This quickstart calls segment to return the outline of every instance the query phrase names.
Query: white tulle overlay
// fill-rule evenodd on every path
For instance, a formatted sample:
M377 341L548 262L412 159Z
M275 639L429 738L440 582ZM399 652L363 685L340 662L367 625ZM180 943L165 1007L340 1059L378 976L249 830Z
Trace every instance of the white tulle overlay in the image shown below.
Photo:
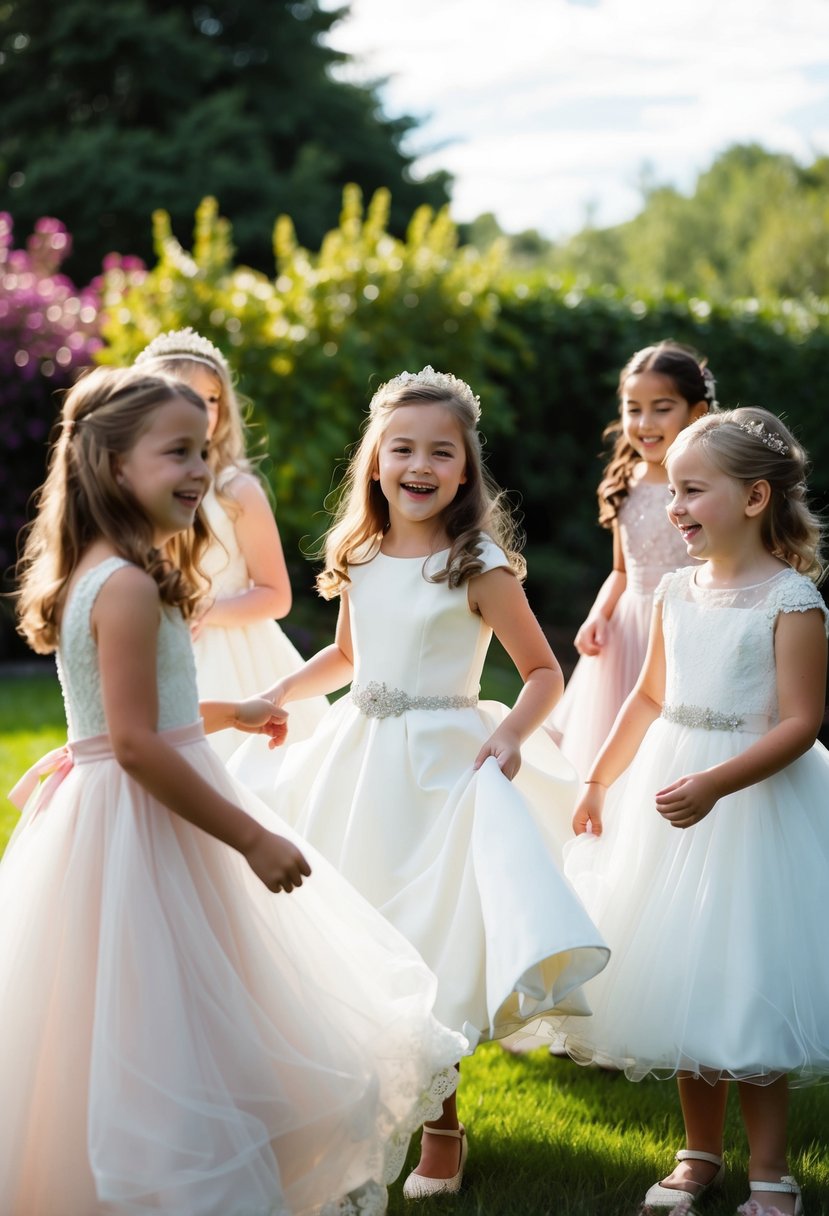
M416 947L438 977L437 1015L474 1040L506 1035L525 1022L556 1008L587 1013L580 986L606 964L606 946L560 872L559 862L575 799L576 775L543 730L526 743L521 771L511 783L491 757L474 773L476 755L508 711L502 704L474 702L491 631L469 610L466 590L424 578L424 559L397 559L378 554L370 563L350 569L349 601L355 659L353 692L335 703L312 739L293 746L277 776L269 799ZM506 564L504 554L488 540L480 544L486 569ZM430 570L445 559L445 552L430 559ZM371 716L371 694L381 716Z
M310 848L312 876L291 896L269 894L239 855L162 807L116 763L105 737L77 737L71 727L99 715L91 638L86 647L61 651L60 662L69 708L72 768L47 803L41 791L31 797L0 866L0 1092L3 1096L4 1134L0 1141L0 1210L4 1216L95 1216L106 1213L163 1213L167 1216L260 1216L385 1211L385 1184L401 1167L408 1134L437 1109L456 1084L453 1064L468 1045L432 1017L436 981L406 941ZM182 724L197 703L188 632L180 617L164 613L159 658L160 713L166 737L207 781L278 831L272 813L232 783L197 724ZM79 583L65 613L65 635L81 641L94 593L120 560L98 567Z
M231 700L254 695L301 667L304 660L275 620L260 620L247 625L230 628L206 625L194 642L199 695L202 700ZM215 537L202 560L202 566L211 583L211 594L217 598L239 595L250 587L250 578L231 519L212 488L203 501L203 509ZM226 762L240 746L245 745L249 767L267 761L273 769L265 738L245 736L231 729L211 734L209 744ZM328 703L324 697L315 697L292 706L288 744L310 736L326 711ZM233 469L219 480L222 485L232 478Z
M617 521L627 577L626 586L607 625L605 641L600 655L580 657L567 686L564 695L550 718L550 726L557 736L562 752L574 765L580 775L586 777L598 752L606 739L621 706L637 681L645 656L651 620L654 591L664 573L688 564L687 550L679 533L669 522L665 509L670 499L667 484L640 482L632 486L619 511Z
M829 867L829 755L820 743L773 777L721 799L703 821L685 831L672 827L655 812L654 793L684 775L708 769L747 749L777 719L773 631L779 613L824 607L812 583L788 569L763 585L734 592L697 589L690 569L668 576L661 586L667 665L666 708L650 729L630 769L608 792L602 837L581 836L567 848L566 870L613 949L609 966L587 989L594 1018L562 1023L568 1050L579 1060L595 1060L623 1068L632 1079L686 1070L698 1076L737 1078L761 1083L790 1072L794 1083L805 1083L829 1072L829 972L823 964L827 928L823 892Z

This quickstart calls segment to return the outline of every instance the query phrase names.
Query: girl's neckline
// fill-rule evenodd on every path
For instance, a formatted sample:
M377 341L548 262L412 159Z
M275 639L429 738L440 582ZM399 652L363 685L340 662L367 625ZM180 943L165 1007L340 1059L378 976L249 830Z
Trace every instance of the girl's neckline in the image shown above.
M418 555L408 556L393 555L384 553L382 549L378 549L377 555L384 557L388 560L399 561L417 561L422 562L430 558L439 556L450 551L450 546L431 552Z
M791 571L791 567L785 566L773 575L763 580L750 584L735 586L713 587L700 585L697 580L697 575L701 567L692 567L691 581L694 587L698 590L706 592L738 592L751 590L764 586Z

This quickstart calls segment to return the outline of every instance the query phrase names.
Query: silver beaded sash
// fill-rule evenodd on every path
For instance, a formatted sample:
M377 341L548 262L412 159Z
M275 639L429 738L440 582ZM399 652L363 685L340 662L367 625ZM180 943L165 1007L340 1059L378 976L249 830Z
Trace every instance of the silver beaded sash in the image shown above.
M445 695L425 696L411 696L401 689L391 688L384 683L373 681L363 686L352 684L351 693L352 700L361 713L370 718L383 718L400 715L409 710L432 710L474 708L478 702L478 696Z
M730 714L702 707L686 705L664 705L661 712L661 718L679 725L713 731L743 731L753 733L765 733L771 725L771 719L766 714Z

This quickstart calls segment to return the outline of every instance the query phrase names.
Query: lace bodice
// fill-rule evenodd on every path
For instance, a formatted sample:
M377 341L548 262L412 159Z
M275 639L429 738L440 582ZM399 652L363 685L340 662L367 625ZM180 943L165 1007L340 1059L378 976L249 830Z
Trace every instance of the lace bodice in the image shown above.
M250 587L250 576L236 536L234 523L217 496L216 487L223 489L238 473L237 469L231 468L222 471L216 479L216 486L211 486L203 500L202 509L215 538L203 556L201 562L203 572L210 579L212 597L236 595Z
M671 497L667 484L640 481L631 486L627 497L620 506L617 517L620 539L625 561L628 589L639 594L651 595L664 574L687 564L689 560L685 544L678 530L671 525L665 512Z
M111 575L129 563L124 559L112 556L81 576L74 587L64 608L57 658L57 668L62 690L70 741L108 733L103 706L97 648L91 632L90 617L98 593ZM198 720L199 712L195 669L188 627L178 610L162 607L157 649L158 729L163 730L190 724Z
M445 551L428 558L393 558L380 553L365 565L350 567L348 592L354 656L354 684L361 687L377 681L416 697L475 697L479 690L481 672L491 638L491 629L468 608L468 587L449 588L446 583L430 583L423 573L439 569L448 556ZM481 556L486 570L509 566L506 556L492 541L482 540Z
M789 568L759 584L735 590L698 588L695 567L678 570L665 576L656 591L656 602L662 602L666 660L665 706L692 707L727 717L764 716L773 724L778 714L774 646L774 629L778 614L821 609L825 625L829 614L813 582Z

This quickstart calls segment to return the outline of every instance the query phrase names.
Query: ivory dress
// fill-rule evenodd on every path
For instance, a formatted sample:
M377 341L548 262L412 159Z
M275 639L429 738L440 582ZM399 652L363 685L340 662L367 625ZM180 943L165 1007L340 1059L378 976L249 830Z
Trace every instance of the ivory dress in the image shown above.
M639 481L631 487L618 512L617 523L626 569L626 586L608 623L605 643L599 655L580 657L562 698L548 721L555 736L560 735L559 746L582 778L586 777L614 722L620 708L637 680L646 654L655 588L664 574L688 563L687 550L678 531L669 522L665 510L671 498L667 485Z
M755 586L733 591L698 588L691 567L666 576L656 594L662 604L667 673L663 713L650 727L631 766L607 794L602 837L580 836L567 849L566 870L613 949L608 969L586 988L595 1016L563 1023L567 1048L576 1058L613 1064L633 1079L687 1070L696 1075L767 1081L786 1071L802 1083L829 1071L829 968L825 965L828 931L825 893L829 862L829 752L819 743L776 775L721 799L704 819L686 830L673 827L655 811L654 794L680 777L704 770L746 750L778 720L773 631L779 614L825 608L814 583L789 568Z
M253 696L303 665L303 659L275 620L261 620L249 624L230 628L206 625L194 642L199 695L201 700L232 700ZM211 583L211 595L217 599L237 595L250 588L250 577L236 537L233 522L211 486L201 505L216 539L210 546L200 564ZM210 734L209 743L225 762L243 742L247 742L249 772L270 755L265 738L250 738L232 729ZM327 698L315 697L298 704L291 713L289 744L311 734L327 709ZM238 469L223 470L217 480L220 488L238 475Z
M524 763L514 782L508 781L492 757L475 773L472 766L481 747L508 712L504 705L478 701L479 681L492 631L469 609L466 586L454 589L424 577L446 560L446 550L429 558L393 558L380 553L366 564L350 567L348 592L355 668L351 692L334 704L312 738L292 747L277 774L272 802L418 950L438 977L437 1016L474 1042L510 1033L523 1023L557 1007L587 1013L579 987L606 964L606 946L559 870L565 824L567 835L577 787L575 773L542 729L523 748ZM486 570L509 565L502 551L484 537L479 550Z
M112 557L80 578L65 608L58 661L71 738L62 771L31 796L0 866L0 1105L0 1211L5 1216L88 1216L148 1213L167 1216L278 1216L385 1211L384 1180L400 1168L408 1134L455 1086L454 1062L468 1045L432 1018L435 980L409 945L312 850L305 851L314 873L291 895L269 893L239 854L167 809L119 766L108 744L90 614L100 587L126 562ZM162 610L158 652L159 729L206 780L279 832L272 814L231 782L200 727L189 629L175 610Z

